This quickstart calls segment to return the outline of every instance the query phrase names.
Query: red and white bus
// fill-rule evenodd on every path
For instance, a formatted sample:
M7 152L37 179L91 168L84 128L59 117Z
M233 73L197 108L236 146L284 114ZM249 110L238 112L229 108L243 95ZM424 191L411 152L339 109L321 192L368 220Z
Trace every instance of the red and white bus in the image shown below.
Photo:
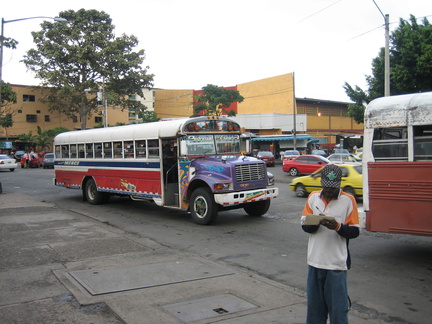
M250 215L261 216L269 210L270 199L278 197L278 188L274 187L274 176L268 172L264 162L255 158L243 156L240 152L240 142L241 128L234 120L223 117L204 117L199 117L87 130L72 131L59 134L54 140L55 154L55 185L82 190L84 199L93 204L98 204L108 201L111 195L127 195L136 200L152 200L158 205L191 212L194 222L205 225L213 223L216 219L219 210L227 209L242 208Z
M378 98L370 102L365 111L364 123L363 168L363 206L366 213L366 229L371 231L416 234L432 236L432 92Z

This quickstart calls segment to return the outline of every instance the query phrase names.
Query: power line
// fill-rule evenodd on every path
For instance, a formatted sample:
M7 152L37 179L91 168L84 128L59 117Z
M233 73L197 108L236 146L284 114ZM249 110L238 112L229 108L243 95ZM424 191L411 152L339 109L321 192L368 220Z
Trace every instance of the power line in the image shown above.
M297 22L297 24L298 24L310 18L327 9L338 3L343 0L339 0L322 9L308 16Z

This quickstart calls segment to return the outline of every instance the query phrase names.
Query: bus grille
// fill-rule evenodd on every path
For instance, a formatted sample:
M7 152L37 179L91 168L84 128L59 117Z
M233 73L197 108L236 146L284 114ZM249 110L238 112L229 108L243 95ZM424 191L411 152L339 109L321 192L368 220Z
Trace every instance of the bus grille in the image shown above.
M235 169L236 173L237 182L242 182L254 180L260 180L265 179L265 177L264 164L260 163L258 164L252 164L236 165Z

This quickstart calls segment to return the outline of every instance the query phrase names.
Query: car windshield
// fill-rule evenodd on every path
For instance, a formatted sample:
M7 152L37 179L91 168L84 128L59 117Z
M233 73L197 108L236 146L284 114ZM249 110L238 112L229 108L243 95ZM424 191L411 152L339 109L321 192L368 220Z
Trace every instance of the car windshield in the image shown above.
M259 151L258 156L273 156L273 153L271 152L260 152Z
M283 154L286 155L300 155L299 151L287 151Z
M0 159L4 159L2 160L7 159L12 159L9 155L3 154L1 154L0 157Z
M362 166L360 165L356 166L354 166L354 169L360 174L362 174Z
M324 157L319 155L317 155L317 158L322 160L323 161L328 164L332 162L331 161Z

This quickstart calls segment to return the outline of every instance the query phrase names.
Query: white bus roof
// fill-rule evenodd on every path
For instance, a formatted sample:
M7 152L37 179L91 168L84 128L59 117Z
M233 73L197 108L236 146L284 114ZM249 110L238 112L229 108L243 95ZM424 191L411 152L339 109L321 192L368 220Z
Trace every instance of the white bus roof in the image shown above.
M100 128L65 132L55 136L55 145L73 143L106 142L139 139L148 139L169 138L176 137L183 128L184 124L195 121L197 122L209 119L208 117L204 116L203 117L189 118L182 118L155 122L139 124L126 125L114 127ZM229 120L222 116L219 120Z
M370 102L366 108L365 113L365 128L372 128L391 127L413 125L428 125L432 124L432 92L426 92L422 93L418 93L384 97L378 98Z

